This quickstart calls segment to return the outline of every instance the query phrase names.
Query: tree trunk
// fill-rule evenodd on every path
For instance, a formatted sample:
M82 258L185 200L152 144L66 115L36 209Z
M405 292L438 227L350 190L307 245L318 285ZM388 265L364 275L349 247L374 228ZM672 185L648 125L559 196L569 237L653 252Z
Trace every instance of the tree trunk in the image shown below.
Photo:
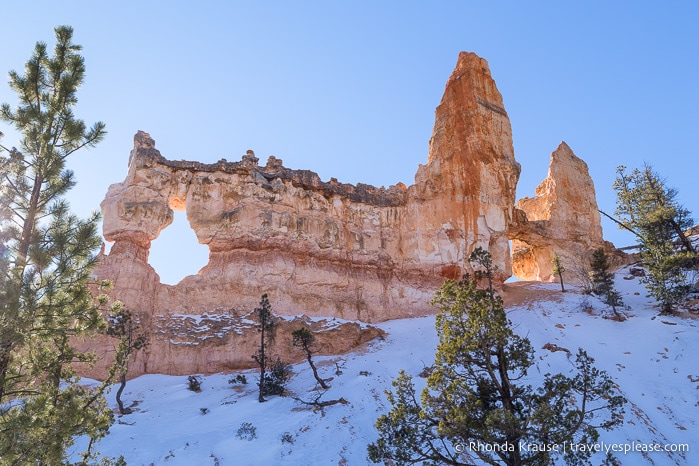
M35 178L29 205L24 223L18 251L18 260L14 268L18 271L16 278L22 281L27 262L27 257L31 242L31 238L34 231L35 221L43 179L39 174ZM3 399L5 390L5 380L9 367L12 352L15 342L11 341L2 341L2 352L0 356L0 388L0 403ZM20 298L18 293L16 297L12 296L14 308L19 310L20 304Z
M686 250L687 252L694 253L696 252L690 240L686 236L678 224L673 219L672 222L673 229L674 229L678 236L680 241Z
M501 389L501 396L504 410L513 415L516 419L512 387L508 372L508 362L503 346L498 346L496 354L498 363L497 366ZM509 444L514 445L514 450L507 456L510 460L506 463L509 466L522 466L522 461L521 454L519 450L519 443L521 436L511 424L505 431L506 440Z
M119 410L121 414L127 414L122 401L121 399L121 395L126 385L126 373L122 373L120 376L120 386L116 394L116 400L119 407Z
M43 182L43 177L37 174L35 178L26 218L23 225L23 229L18 252L18 265L23 273L26 266L28 253L31 242L31 238L35 228L36 215L38 210L39 199Z
M315 366L312 361L310 348L306 347L305 347L307 355L307 359L310 366L312 370L314 376L316 380L324 390L330 388L325 383L323 379L319 377L317 370Z
M262 318L261 329L261 339L259 355L260 377L258 402L264 402L266 401L263 395L264 388L265 372L265 337L264 339L265 331L265 326L266 322Z

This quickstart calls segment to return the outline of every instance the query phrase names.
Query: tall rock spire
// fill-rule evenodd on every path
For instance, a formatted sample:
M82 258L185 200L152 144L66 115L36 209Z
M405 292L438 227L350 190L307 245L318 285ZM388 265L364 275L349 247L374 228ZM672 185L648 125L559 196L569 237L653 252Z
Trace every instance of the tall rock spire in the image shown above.
M513 246L513 272L519 279L546 281L553 279L552 260L554 254L560 256L562 264L570 271L563 278L571 281L575 280L576 270L589 261L589 255L596 249L604 247L613 252L613 245L604 241L602 235L601 220L596 199L595 188L586 163L575 155L571 149L565 142L561 142L557 149L551 154L548 175L536 189L534 197L520 199L516 207L525 214L520 214L519 227L512 230Z
M509 246L506 232L511 221L516 188L521 166L515 161L510 121L504 106L502 97L490 73L487 61L473 53L461 52L457 64L448 81L441 102L435 111L435 123L429 147L428 164L419 168L415 178L418 198L422 201L424 212L435 212L434 233L424 238L438 237L441 229L450 228L464 233L458 253L460 262L465 263L470 253L475 247L480 246L490 251L504 278L508 277L511 269Z

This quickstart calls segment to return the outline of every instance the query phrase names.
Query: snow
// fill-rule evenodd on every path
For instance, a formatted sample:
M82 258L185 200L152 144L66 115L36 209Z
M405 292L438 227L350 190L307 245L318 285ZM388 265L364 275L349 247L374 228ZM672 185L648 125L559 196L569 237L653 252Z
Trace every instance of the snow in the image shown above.
M339 356L313 358L322 378L333 378L321 401L344 399L348 402L314 410L290 397L270 397L267 403L257 403L256 371L242 371L249 384L229 385L230 374L204 375L200 394L188 390L187 376L146 375L130 381L122 397L128 405L135 402L132 414L118 416L107 437L97 446L104 456L123 456L131 465L368 465L366 446L377 438L374 421L388 409L384 392L401 369L412 375L418 391L426 382L418 376L425 366L431 366L437 342L433 316L420 318L396 320L377 325L388 333L384 341L375 340L359 351ZM561 294L559 284L511 283L525 292L525 298L508 307L508 314L518 334L529 337L536 351L536 366L529 371L533 383L545 373L571 372L574 358L562 351L552 352L542 348L547 342L570 350L573 356L580 346L597 361L595 365L612 375L627 400L623 425L612 432L601 431L601 443L627 445L661 444L677 448L688 444L689 452L642 452L616 453L623 464L699 464L699 368L698 321L688 317L660 316L639 280L620 270L615 282L625 301L628 320L620 322L608 318L612 313L594 297L586 297L573 289ZM292 396L310 401L316 397L311 369L305 363L292 366L294 373L289 385ZM236 437L237 430L247 421L255 427L257 438L250 441ZM108 401L117 409L112 392ZM281 441L285 433L294 443ZM592 463L602 461L599 454ZM85 445L83 438L76 451Z

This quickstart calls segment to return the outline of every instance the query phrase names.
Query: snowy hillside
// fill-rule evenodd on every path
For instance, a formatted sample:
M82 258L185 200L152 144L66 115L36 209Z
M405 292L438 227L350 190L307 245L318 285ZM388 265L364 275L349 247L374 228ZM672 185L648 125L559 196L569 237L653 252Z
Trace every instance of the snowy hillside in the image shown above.
M315 410L289 397L271 397L267 403L257 403L255 371L246 371L248 385L229 385L230 374L204 376L201 393L188 390L187 377L148 375L130 381L123 396L127 406L135 401L134 413L118 417L108 436L98 446L104 456L124 456L129 465L367 465L366 446L378 436L374 424L377 417L388 409L384 393L401 368L412 374L420 390L426 381L417 374L432 363L437 341L433 316L387 322L379 325L389 334L384 341L373 341L362 351L342 356L315 358L321 377L331 378L331 387L320 401L343 400L339 403ZM628 401L623 426L612 432L601 431L601 442L636 446L658 444L669 449L690 449L686 451L617 454L623 465L699 464L699 320L688 317L659 317L639 280L623 269L617 273L616 284L627 306L629 319L621 323L604 317L610 314L599 301L576 292L561 293L558 284L515 283L508 286L508 314L519 334L530 338L536 351L537 366L533 373L569 372L574 366L565 351L552 352L542 348L547 342L569 350L574 354L580 346L596 359L596 366L611 373ZM307 364L297 364L289 386L292 396L310 401L315 398L313 374ZM236 436L243 422L254 426L256 438ZM108 398L116 409L113 392Z

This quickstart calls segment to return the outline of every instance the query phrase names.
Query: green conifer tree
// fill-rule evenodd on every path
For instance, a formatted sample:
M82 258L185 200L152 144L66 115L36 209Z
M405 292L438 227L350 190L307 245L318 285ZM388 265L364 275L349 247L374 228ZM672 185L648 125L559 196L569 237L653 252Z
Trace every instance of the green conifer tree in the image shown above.
M132 412L129 408L125 408L121 396L126 386L129 363L132 354L139 350L146 348L149 342L147 334L143 332L139 323L135 322L132 312L126 308L119 302L115 306L108 318L107 334L118 338L119 340L117 351L118 368L117 373L120 384L116 394L116 400L121 414L127 414Z
M258 324L257 328L260 335L260 343L257 352L251 356L258 364L260 368L260 376L258 402L266 402L264 396L270 394L270 385L266 379L269 376L267 363L269 362L269 357L266 353L269 344L274 338L277 322L272 312L270 303L267 294L263 294L260 303L259 307L254 309L253 314Z
M94 441L105 435L112 422L112 414L103 397L105 386L91 388L81 384L72 363L90 363L95 355L77 351L72 344L75 338L104 333L105 322L98 307L105 299L96 302L89 288L96 250L101 241L97 231L98 213L83 221L71 213L63 195L75 184L72 171L66 169L66 159L78 149L95 146L105 135L105 124L97 123L88 129L83 121L74 117L72 109L77 102L76 93L83 81L85 68L80 46L72 42L73 28L61 26L55 29L56 43L51 56L44 42L37 43L23 74L10 71L10 86L18 95L19 105L13 109L7 104L0 106L0 119L14 126L21 136L18 149L0 146L0 324L0 456L4 464L66 464L66 450L77 436L85 435L91 438L84 460L91 458Z
M447 280L432 301L438 310L436 326L439 339L434 368L420 397L416 392L411 377L404 372L393 382L394 392L386 392L392 409L377 420L378 440L368 446L369 459L387 464L470 465L477 459L485 464L514 466L553 464L558 457L570 464L589 464L589 452L563 450L563 444L595 442L599 437L598 428L609 429L620 423L624 398L614 393L613 382L609 375L594 368L593 359L580 349L576 359L576 374L573 378L560 374L545 374L543 384L536 388L524 383L528 370L534 363L534 353L529 340L514 334L505 313L501 297L492 290L490 261L478 261L485 270L477 271L475 281L466 276L459 282ZM480 250L470 258L488 257ZM488 281L487 288L479 288L478 281Z
M616 222L623 228L634 233L640 241L642 259L648 273L642 280L651 294L660 305L662 314L671 313L676 305L685 297L690 287L687 281L686 270L697 267L697 252L685 232L693 223L690 212L676 201L677 190L667 187L665 183L647 164L641 169L635 169L626 174L626 166L617 167L617 177L613 185L617 195Z
M610 265L606 254L603 248L599 248L593 252L593 255L590 263L591 271L592 292L602 298L603 302L611 307L617 318L623 318L617 309L623 305L623 299L615 287L614 282L614 275L610 270Z

